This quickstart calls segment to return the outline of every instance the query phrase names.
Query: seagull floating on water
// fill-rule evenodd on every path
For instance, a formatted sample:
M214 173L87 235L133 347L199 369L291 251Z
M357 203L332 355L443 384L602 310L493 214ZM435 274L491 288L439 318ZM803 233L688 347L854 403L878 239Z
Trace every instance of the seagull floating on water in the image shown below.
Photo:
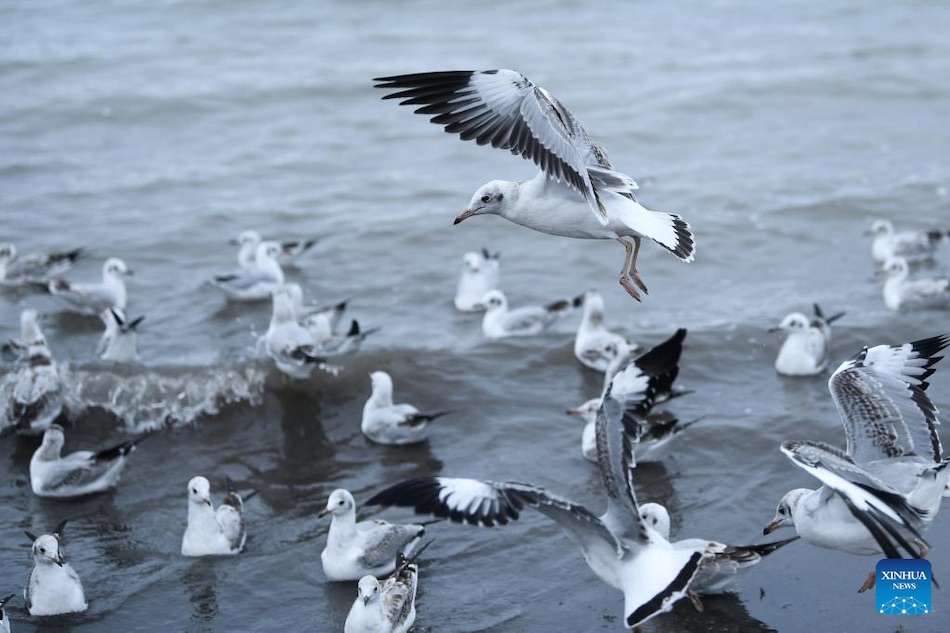
M383 99L400 99L401 105L418 105L416 113L433 116L430 120L464 139L506 150L532 161L541 169L535 178L525 182L493 181L482 186L472 198L468 208L456 217L455 224L475 215L494 214L531 229L548 234L585 239L615 239L625 246L626 257L620 276L620 283L633 298L640 300L638 289L648 292L636 268L642 236L653 240L684 262L693 261L695 246L689 224L676 214L650 211L639 204L636 198L637 184L630 176L612 169L605 150L594 142L573 115L548 92L514 70L432 72L376 78L376 87L392 91Z
M872 249L872 255L875 261L882 263L893 257L903 257L910 261L919 261L928 259L943 242L950 241L950 230L940 229L894 231L891 221L883 219L878 219L873 222L868 233L873 236Z
M188 517L187 526L183 537L181 551L182 555L192 557L239 554L243 549L246 541L246 532L243 516L244 504L241 495L234 490L232 482L228 478L226 495L217 509L213 507L210 496L210 483L204 476L196 476L188 482Z
M138 362L139 358L137 346L137 326L144 320L145 316L140 316L133 320L128 321L123 310L116 308L111 308L104 311L100 316L105 326L105 330L100 339L97 349L97 353L102 360L120 363L131 363Z
M791 376L811 376L819 374L826 368L828 360L828 349L831 337L831 324L846 314L841 312L826 319L818 304L814 304L814 319L808 319L804 314L797 312L790 313L776 326L769 331L782 331L788 333L775 362L776 371L780 374Z
M418 578L418 566L399 553L396 570L381 583L374 575L364 575L358 582L358 595L347 616L344 627L344 633L407 633L416 619L415 601Z
M429 513L455 521L490 526L518 519L520 511L527 505L559 524L580 548L590 569L606 583L624 592L624 620L627 626L633 628L670 609L676 601L687 595L688 586L699 569L704 547L675 548L641 517L634 490L634 445L638 429L625 413L623 404L607 393L596 424L598 464L607 497L607 511L598 517L585 507L529 484L440 477L421 477L398 483L375 495L366 503L412 507L419 513ZM649 386L640 393L644 399L649 399Z
M266 352L274 360L277 367L282 373L293 378L302 379L309 377L315 367L326 367L324 358L319 355L309 332L297 322L290 288L285 285L277 288L273 293L273 304L271 321L267 330L263 337Z
M145 436L139 437L99 451L78 451L62 456L61 452L65 441L64 428L53 423L45 432L41 444L34 453L30 462L30 479L33 492L36 496L60 498L76 497L104 491L115 487L124 468L127 457Z
M463 269L457 285L454 303L456 309L463 312L471 312L484 310L483 299L486 293L499 288L500 276L500 253L492 253L483 248L481 252L472 251L466 253L463 257Z
M34 562L24 594L29 614L33 616L46 616L85 611L88 607L80 578L73 568L65 560L60 544L61 532L64 523L52 534L45 534L37 537L27 532L27 536L33 541L32 550Z
M12 395L7 406L7 417L18 433L32 435L43 433L62 412L64 405L63 387L57 365L53 360L44 335L39 326L37 312L33 309L26 309L21 314L21 339L17 344L22 350L21 366L17 371Z
M578 361L590 368L602 372L606 372L612 360L625 349L630 348L638 349L640 346L628 340L622 335L609 331L604 324L604 301L602 296L594 291L588 291L583 296L582 301L584 310L582 319L577 331L574 344L574 354Z
M909 269L907 261L901 257L891 257L884 265L882 270L886 278L883 288L883 296L886 307L892 310L897 311L906 308L950 308L950 278L924 278L912 280L908 279Z
M254 268L256 257L256 250L262 239L259 233L253 230L245 230L232 242L239 246L238 263L241 268ZM305 240L292 240L277 242L279 249L276 259L281 266L285 267L293 265L295 260L317 243L317 239L307 239Z
M240 301L257 301L269 298L274 290L284 283L284 274L277 260L280 251L280 247L276 242L267 241L257 244L253 266L249 267L241 267L231 274L215 276L209 283L223 291L230 299Z
M46 284L50 278L61 274L71 268L82 255L82 248L66 252L36 253L19 257L15 246L10 243L2 243L0 247L0 284L10 285L31 284Z
M127 293L124 280L125 276L132 275L132 271L128 269L124 261L118 258L109 258L103 263L102 280L98 283L71 283L61 279L51 279L47 287L52 296L58 300L69 310L76 313L95 316L110 308L126 309Z
M15 594L11 594L0 599L0 633L10 633L10 623L9 619L6 615L4 608L9 601L15 596Z
M786 441L780 448L793 463L819 479L823 485L818 490L796 489L785 494L772 521L763 530L767 534L782 526L793 526L801 537L814 545L861 555L884 555L888 558L901 558L901 548L914 558L922 557L929 546L917 529L936 515L948 480L950 461L943 460L940 440L935 427L938 422L936 408L925 392L936 363L943 357L935 355L950 345L950 334L899 345L867 347L837 368L827 383L844 425L847 442L846 450L815 441ZM873 571L859 591L873 587Z
M371 440L377 443L391 445L403 445L424 442L427 438L427 427L430 422L449 412L445 411L430 413L422 413L412 404L393 404L393 384L391 376L383 371L375 371L370 374L372 385L372 393L364 406L361 427L364 434Z
M673 391L673 384L678 374L678 364L687 330L679 329L672 337L631 361L615 375L609 387L613 398L622 404L627 419L625 423L637 429L634 447L636 461L640 463L656 456L657 450L692 423L681 424L676 417L662 414L651 414L653 405L679 395ZM568 415L580 416L586 423L582 435L582 455L589 461L598 462L596 424L604 397L597 397L567 411Z
M708 595L726 592L730 590L736 575L760 563L763 557L800 538L796 536L791 538L769 543L752 545L729 545L719 542L696 538L691 538L672 542L673 548L682 549L703 548L703 558L699 571L690 584L690 590L701 595ZM670 533L670 517L666 507L656 503L646 503L640 506L641 518L662 536L669 539Z
M380 520L356 521L356 505L352 494L344 489L337 489L330 494L325 508L319 513L320 517L331 514L331 522L327 537L327 544L320 556L325 576L328 581L355 581L367 575L378 577L390 574L396 569L397 555L401 552L408 555L418 543L425 532L425 526L431 522L416 524L393 524Z
M486 309L482 324L483 335L488 338L495 339L513 336L531 336L543 332L569 310L580 306L583 300L582 296L571 299L564 299L553 302L545 306L525 306L514 309L509 309L506 295L501 290L491 290L483 297L482 302Z

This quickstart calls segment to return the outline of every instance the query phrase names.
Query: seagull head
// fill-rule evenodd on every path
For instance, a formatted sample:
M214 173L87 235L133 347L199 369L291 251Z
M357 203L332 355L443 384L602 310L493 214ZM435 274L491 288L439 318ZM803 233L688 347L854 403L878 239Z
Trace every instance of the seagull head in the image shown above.
M210 493L210 483L204 476L196 476L189 481L188 486L189 501L194 504L211 506Z
M261 236L257 231L251 230L247 230L240 233L235 239L231 240L231 243L244 247L246 245L255 246L261 242Z
M769 329L770 332L783 331L787 332L804 331L808 329L810 322L808 318L802 313L795 312L789 314L776 326Z
M331 514L335 516L344 514L348 512L355 512L355 501L351 493L344 489L337 489L331 493L328 499L326 507L318 514L321 517Z
M648 527L652 529L665 539L669 539L670 529L670 517L666 508L660 504L654 503L646 503L640 506L640 515L641 519Z
M2 243L0 246L0 263L6 264L16 259L17 252L15 246L11 243Z
M893 232L893 226L890 221L883 219L879 219L872 222L871 226L867 233L873 236L886 235L891 235Z
M481 304L487 311L507 309L507 302L506 297L502 291L496 289L490 291L485 294L481 302Z
M768 523L763 530L763 534L767 535L779 528L782 527L795 525L794 516L795 511L805 496L814 491L807 489L795 489L785 494L779 503L773 520Z
M65 561L59 552L59 544L57 538L48 534L43 534L34 541L32 548L34 559L38 564L55 564L59 566L63 565Z
M42 443L37 452L42 456L54 459L59 459L65 441L64 430L60 425L52 424L44 433Z
M108 258L103 265L103 276L106 277L118 278L124 276L129 276L133 274L122 259L116 258Z
M369 374L371 381L373 393L374 396L383 397L391 397L393 386L392 378L387 372L381 371L374 371Z
M39 318L38 312L33 308L23 310L20 317L21 343L27 346L37 344L46 344L45 338L38 324Z
M456 217L454 224L458 224L466 219L475 215L491 214L502 215L510 201L512 189L517 184L507 181L491 181L477 190L470 201L468 208Z
M483 261L482 255L473 251L471 252L467 252L463 257L463 262L467 271L474 274L480 272Z
M366 575L359 580L358 587L358 599L362 600L364 605L368 605L380 592L380 586L378 581L373 575Z
M894 278L901 278L906 277L909 273L909 267L907 261L902 257L891 257L885 262L880 270L880 274L884 275L887 279Z
M587 422L594 421L601 404L601 398L594 398L576 407L568 409L566 413L573 416L579 416Z

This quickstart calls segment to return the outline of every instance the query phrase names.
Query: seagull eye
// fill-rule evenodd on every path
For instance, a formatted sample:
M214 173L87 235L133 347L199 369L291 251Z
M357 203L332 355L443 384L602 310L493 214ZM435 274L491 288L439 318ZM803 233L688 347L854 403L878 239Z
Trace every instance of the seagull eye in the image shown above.
M784 507L779 509L778 511L780 515L784 516L786 512L785 508Z
M483 197L482 195L481 201L484 203L488 203L490 200L490 196L488 195L484 195Z
M41 554L45 554L45 548L41 547L40 546L39 550Z
M499 202L503 200L503 194L499 193L497 198Z

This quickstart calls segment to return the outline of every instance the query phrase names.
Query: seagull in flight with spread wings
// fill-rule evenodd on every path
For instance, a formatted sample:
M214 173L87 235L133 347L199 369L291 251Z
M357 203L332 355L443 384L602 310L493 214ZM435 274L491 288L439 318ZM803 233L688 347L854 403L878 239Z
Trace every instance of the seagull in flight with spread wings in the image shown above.
M392 91L383 99L400 99L402 105L420 106L414 112L433 116L430 120L464 139L510 151L534 162L541 170L535 178L521 182L493 180L475 191L468 208L456 217L455 224L475 215L494 214L531 229L548 234L585 239L615 239L625 246L626 256L620 275L620 283L633 298L640 300L639 290L648 291L637 270L637 261L643 236L653 240L686 263L694 260L695 242L688 223L677 214L651 211L640 205L636 198L637 184L630 176L614 170L604 149L594 142L568 109L548 92L514 70L501 70L432 72L376 78L376 87Z

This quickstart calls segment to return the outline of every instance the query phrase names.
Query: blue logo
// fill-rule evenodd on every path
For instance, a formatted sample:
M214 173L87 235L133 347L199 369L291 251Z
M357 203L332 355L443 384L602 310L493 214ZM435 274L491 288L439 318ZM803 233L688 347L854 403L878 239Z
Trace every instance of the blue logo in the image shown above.
M932 599L932 581L931 562L925 559L882 559L876 565L876 596L878 613L888 615L921 615L928 614L933 610Z

